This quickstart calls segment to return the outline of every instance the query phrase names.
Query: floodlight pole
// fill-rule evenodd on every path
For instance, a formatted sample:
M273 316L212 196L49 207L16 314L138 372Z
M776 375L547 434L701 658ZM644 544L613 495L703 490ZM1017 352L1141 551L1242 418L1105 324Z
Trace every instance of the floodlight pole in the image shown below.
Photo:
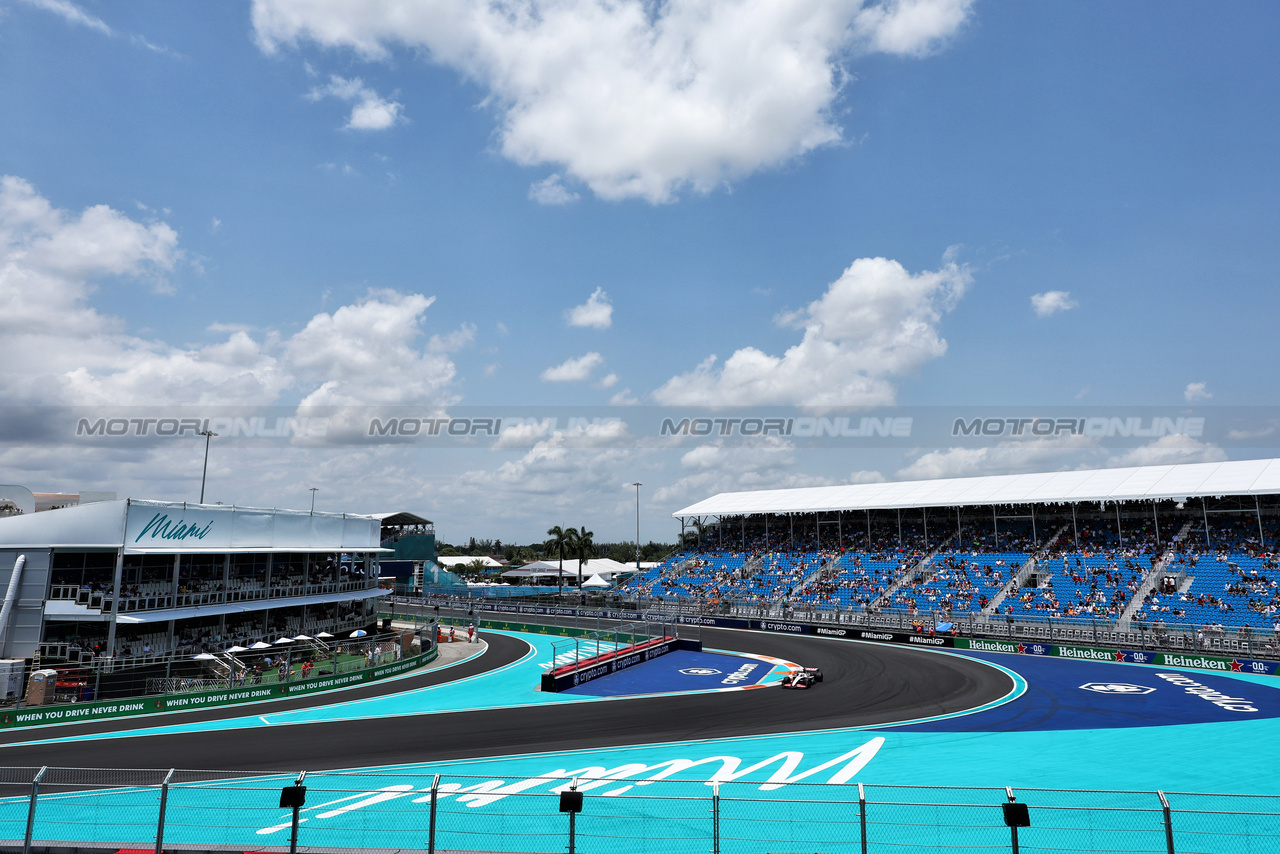
M206 444L202 474L200 497L199 503L204 504L205 489L207 474L207 466L210 442L211 438L218 436L216 432L205 430L198 434L206 438Z
M632 483L636 490L636 567L638 572L640 568L641 558L640 531L640 514L639 489L643 484L639 482Z

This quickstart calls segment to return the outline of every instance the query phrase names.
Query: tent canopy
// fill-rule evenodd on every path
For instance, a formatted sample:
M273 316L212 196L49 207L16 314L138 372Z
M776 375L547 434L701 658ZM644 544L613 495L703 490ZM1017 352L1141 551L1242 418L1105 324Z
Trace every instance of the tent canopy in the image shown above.
M591 558L579 567L580 561L576 559L564 559L563 577L577 579L580 572L584 581L593 575L600 576L607 581L612 580L617 575L636 571L634 565L623 564L608 558ZM502 573L502 577L522 578L533 577L554 577L561 575L558 558L533 562Z
M1221 462L1167 465L845 485L841 486L721 493L672 513L675 518L718 517L761 514L780 515L848 511L968 506L1169 500L1183 501L1191 497L1207 496L1280 494L1280 458Z

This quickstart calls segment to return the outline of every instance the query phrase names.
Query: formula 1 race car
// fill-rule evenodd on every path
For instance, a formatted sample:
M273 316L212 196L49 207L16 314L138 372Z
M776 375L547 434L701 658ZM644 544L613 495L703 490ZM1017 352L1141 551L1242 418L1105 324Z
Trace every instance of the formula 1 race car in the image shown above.
M823 676L821 671L817 668L803 668L800 672L793 674L789 674L782 679L781 688L800 689L807 689L818 683L823 681Z

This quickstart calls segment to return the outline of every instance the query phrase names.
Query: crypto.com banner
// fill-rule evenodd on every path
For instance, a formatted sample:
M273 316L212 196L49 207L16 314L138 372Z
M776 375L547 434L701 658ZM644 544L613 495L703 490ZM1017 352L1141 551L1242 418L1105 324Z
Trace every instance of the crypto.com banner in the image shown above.
M1280 444L1280 407L925 407L837 408L753 407L711 408L638 406L612 407L448 406L292 408L286 407L60 407L0 406L0 443L11 446L86 443L116 446L154 446L167 443L200 441L209 432L222 444L321 446L328 445L390 445L420 447L486 447L527 448L550 440L567 447L687 447L701 443L748 446L780 442L797 447L860 448L913 448L1006 446L1027 443L1103 448L1136 447L1174 436L1227 448L1273 448Z

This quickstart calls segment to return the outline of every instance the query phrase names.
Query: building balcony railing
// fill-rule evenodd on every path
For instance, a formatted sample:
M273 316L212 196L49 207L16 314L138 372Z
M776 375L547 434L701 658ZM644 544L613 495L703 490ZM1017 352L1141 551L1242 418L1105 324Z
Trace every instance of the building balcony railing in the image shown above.
M311 596L319 596L361 591L377 588L377 578L361 578L357 580L338 581L304 584L286 584L267 586L240 586L230 590L180 591L176 593L154 594L120 594L117 613L166 610L237 602ZM113 591L95 591L72 585L53 585L49 596L51 600L74 602L91 610L107 613L112 610L116 598Z

